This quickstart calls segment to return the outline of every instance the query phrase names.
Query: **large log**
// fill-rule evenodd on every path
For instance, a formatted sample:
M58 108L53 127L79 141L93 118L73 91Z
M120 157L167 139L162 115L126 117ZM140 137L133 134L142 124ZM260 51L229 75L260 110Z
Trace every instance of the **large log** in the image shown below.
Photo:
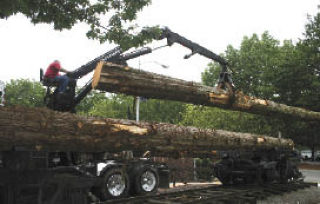
M117 65L109 63L100 62L95 70L94 76L92 84L93 88L105 91L146 97L149 98L172 100L202 105L217 107L233 110L269 116L281 116L311 121L320 121L320 113L311 111L301 108L289 106L271 101L248 96L239 91L232 95L228 94L225 90L218 89L214 87L205 86L195 82L190 82L162 75L135 69L125 66Z
M201 129L193 127L186 127L162 123L152 123L142 122L138 123L133 121L118 119L85 117L69 113L65 113L57 112L44 108L4 107L0 107L0 151L10 150L17 147L23 147L32 150L61 151L94 152L118 152L124 150L151 151L152 155L172 157L182 156L199 157L206 156L216 150L227 149L250 150L266 150L275 148L288 149L293 149L293 144L292 140L275 138L261 135L257 135L245 133L240 133L211 129Z

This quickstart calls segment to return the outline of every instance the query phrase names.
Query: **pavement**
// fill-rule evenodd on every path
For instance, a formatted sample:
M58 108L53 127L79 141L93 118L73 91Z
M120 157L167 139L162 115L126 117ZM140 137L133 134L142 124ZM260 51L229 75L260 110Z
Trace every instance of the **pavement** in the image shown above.
M320 170L312 170L300 169L301 173L302 171L303 176L305 176L304 181L307 182L318 183L318 187L320 183Z
M306 182L318 183L318 187L320 187L320 162L312 162L304 161L299 165L299 169L305 178L304 179L305 183Z

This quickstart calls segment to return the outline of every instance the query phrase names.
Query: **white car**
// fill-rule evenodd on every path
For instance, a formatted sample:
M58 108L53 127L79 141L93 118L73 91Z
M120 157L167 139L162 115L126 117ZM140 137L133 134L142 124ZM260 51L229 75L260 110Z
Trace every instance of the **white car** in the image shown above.
M305 160L308 160L312 158L312 151L310 150L304 150L300 151L301 158Z

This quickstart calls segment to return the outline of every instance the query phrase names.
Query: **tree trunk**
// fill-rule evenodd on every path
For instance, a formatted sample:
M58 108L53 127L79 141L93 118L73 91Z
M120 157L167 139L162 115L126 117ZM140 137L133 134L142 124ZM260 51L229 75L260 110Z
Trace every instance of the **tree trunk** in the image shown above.
M292 149L293 144L292 140L276 138L252 134L231 132L222 130L206 129L201 129L193 127L186 127L162 123L152 123L142 122L138 123L130 120L97 118L93 117L84 117L69 113L56 112L45 108L1 107L0 107L0 151L10 150L16 147L24 147L33 150L60 151L95 152L118 152L124 150L143 151L150 150L153 156L181 157L179 156L198 157L210 156L215 153L215 150L232 149L246 150L282 148L285 149Z
M306 120L320 121L320 113L276 103L268 100L260 99L248 96L239 91L232 95L228 94L227 91L212 87L202 85L198 83L181 80L162 75L113 64L100 62L95 71L92 84L93 88L105 91L146 97L149 98L173 100L201 105L204 105L245 112L270 116L281 116Z

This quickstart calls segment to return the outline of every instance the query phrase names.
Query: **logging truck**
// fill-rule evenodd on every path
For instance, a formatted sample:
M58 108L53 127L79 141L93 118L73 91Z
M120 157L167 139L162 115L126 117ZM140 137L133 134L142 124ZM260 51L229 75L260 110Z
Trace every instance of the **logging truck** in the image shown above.
M148 73L141 78L145 80L152 79L161 81L174 90L162 90L165 94L158 95L154 88L146 89L130 84L139 81L134 78L138 76L137 72L127 67L128 60L153 52L151 48L147 47L126 53L118 46L68 74L70 82L65 93L57 93L57 83L53 80L43 78L43 70L40 71L40 81L47 87L44 102L50 110L42 109L12 108L0 108L0 119L1 123L0 136L1 159L0 176L0 201L5 204L36 203L56 203L81 204L129 196L154 194L159 187L169 187L169 170L166 164L152 162L150 159L133 157L130 152L116 153L125 150L132 150L136 157L136 152L149 150L153 155L175 157L187 156L192 157L211 157L218 149L220 162L216 163L212 169L217 178L225 185L238 184L246 184L270 182L288 182L302 177L297 168L297 156L293 150L293 144L291 140L273 138L265 136L231 132L219 130L205 130L192 127L185 127L168 124L142 123L123 120L91 118L85 118L74 115L76 105L94 88L107 91L126 94L194 103L194 99L201 99L199 104L206 105L214 104L223 108L233 106L229 103L235 100L235 89L228 68L228 64L222 57L166 28L156 40L166 39L169 46L174 43L178 43L190 49L191 53L185 56L185 60L198 53L221 64L221 70L218 85L214 87L205 87L192 83L173 79L173 85L169 85L171 78ZM94 70L94 78L76 93L75 88L77 80ZM184 89L179 88L179 82L186 88L188 84L195 85L187 98L178 98L176 92ZM116 73L120 71L130 73L126 75L121 73L116 76L117 80L102 77L113 76L104 73L105 68ZM137 89L121 88L121 81L127 81L128 85ZM123 80L118 77L127 76ZM113 80L117 84L110 84Z

